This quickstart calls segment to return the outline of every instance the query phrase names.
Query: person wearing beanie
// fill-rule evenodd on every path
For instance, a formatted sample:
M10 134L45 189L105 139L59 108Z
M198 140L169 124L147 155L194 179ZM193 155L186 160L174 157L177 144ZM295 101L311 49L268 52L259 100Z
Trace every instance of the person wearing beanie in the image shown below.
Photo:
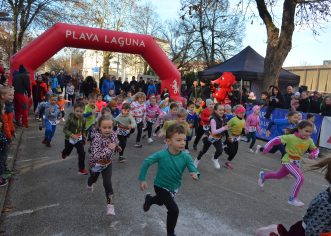
M225 162L224 167L231 169L233 169L233 167L231 163L230 163L234 158L237 153L239 145L240 136L242 132L245 127L245 121L244 117L246 110L242 105L238 105L234 107L234 112L236 116L231 119L227 122L229 138L228 136L225 142L226 148L225 146L224 150L228 156L228 160L229 161Z
M256 141L256 130L260 135L261 133L260 120L259 116L260 110L260 106L256 105L252 107L252 112L246 119L245 132L247 136L247 142L250 142L252 139L252 141L249 148L250 148L250 152L254 152L256 151L252 149Z
M196 137L194 141L193 148L196 152L197 148L197 144L199 143L199 141L205 132L209 132L210 126L210 117L213 111L214 104L212 100L211 99L207 99L206 102L206 108L201 112L200 116L200 120L198 128L196 133Z

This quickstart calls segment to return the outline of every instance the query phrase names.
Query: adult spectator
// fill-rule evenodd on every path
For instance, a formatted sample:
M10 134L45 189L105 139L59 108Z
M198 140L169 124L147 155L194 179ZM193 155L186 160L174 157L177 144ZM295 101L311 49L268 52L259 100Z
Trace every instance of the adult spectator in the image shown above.
M155 83L157 94L161 94L161 84L159 80L158 80L156 81L155 82Z
M201 96L202 100L206 101L206 99L210 99L211 91L208 85L207 87L205 83L206 82L200 81L201 92Z
M132 76L132 79L130 83L130 89L132 93L136 93L138 90L138 83L135 78L135 76Z
M168 90L167 87L164 87L163 92L161 94L161 100L164 100L166 98L170 98L170 95Z
M89 97L90 94L95 92L97 87L97 84L95 80L92 76L87 76L85 80L84 81L81 86L82 86L82 93L83 93L85 97Z
M321 115L324 116L331 116L331 96L326 96L324 99L324 100L321 106Z
M149 78L148 77L144 86L143 92L147 95L148 91L148 88L151 82L151 79Z
M58 90L59 86L58 80L56 76L54 71L51 71L50 78L50 84L52 91L54 94L58 94Z
M49 89L50 87L50 74L51 73L47 72L43 74L42 73L42 78L44 82L45 82Z
M128 78L125 78L125 81L123 83L122 88L125 93L128 93L130 90L130 85L128 81Z
M314 91L313 96L310 97L310 112L313 113L319 114L321 111L321 105L323 100L321 95L318 91Z
M66 76L63 70L61 70L59 74L58 73L57 78L59 86L61 89L60 93L64 93L63 92L65 89L66 84L66 80L65 76Z
M194 99L201 98L201 90L199 86L198 85L198 81L196 80L193 81L193 86L191 87L189 95L189 99L192 99L190 100Z
M228 96L231 102L231 106L233 107L240 104L241 95L239 89L239 87L234 87L232 91L229 94L228 92Z
M32 83L32 95L33 99L34 111L35 111L39 103L45 100L45 97L48 91L48 89L47 85L43 80L41 75L38 75L36 81L35 79Z
M73 76L71 81L73 85L75 88L75 92L79 92L79 80L77 75L75 75Z
M145 86L145 82L143 78L144 77L140 77L140 79L138 83L138 91L143 92L144 92Z
M99 81L99 91L102 91L102 87L104 80L108 79L107 78L107 74L105 73L103 73L103 74Z
M284 100L282 95L278 87L274 86L273 86L271 94L269 98L269 103L265 116L266 119L270 119L271 114L274 109L277 108L282 108L283 106Z
M13 80L12 82L14 89L14 97L15 117L17 125L21 126L22 125L27 128L28 126L28 109L29 97L31 96L30 79L30 75L23 65L19 65L19 72L15 71L13 76Z
M309 98L308 93L307 91L303 91L301 94L301 96L299 102L299 108L298 106L297 111L305 112L306 113L310 112L310 102Z
M117 77L119 78L114 81L115 89L115 94L116 96L120 94L121 94L122 88L123 90L122 85L122 79L121 77Z
M150 84L148 86L147 93L147 97L148 97L153 94L155 95L156 93L156 87L153 80L150 80Z
M292 86L288 86L286 92L283 97L284 99L284 101L283 108L288 109L292 108L291 107L291 100L293 95L294 95L293 91L293 87Z
M110 76L108 76L106 80L103 81L102 89L101 91L104 97L105 96L109 94L109 90L115 90L115 85L112 77Z

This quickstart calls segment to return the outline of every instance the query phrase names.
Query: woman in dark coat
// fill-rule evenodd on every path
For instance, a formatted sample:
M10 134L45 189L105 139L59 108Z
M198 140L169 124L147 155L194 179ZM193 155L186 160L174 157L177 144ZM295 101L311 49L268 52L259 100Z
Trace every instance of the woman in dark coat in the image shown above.
M82 91L85 97L86 97L90 96L88 95L95 92L97 87L97 84L95 80L92 76L87 76L83 83L82 84Z

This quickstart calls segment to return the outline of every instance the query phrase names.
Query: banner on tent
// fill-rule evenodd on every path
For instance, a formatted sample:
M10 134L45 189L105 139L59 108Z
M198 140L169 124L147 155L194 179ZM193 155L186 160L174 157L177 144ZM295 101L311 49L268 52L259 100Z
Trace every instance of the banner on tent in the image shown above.
M330 149L331 149L331 131L330 133L331 127L331 117L324 117L321 128L320 141L319 146L324 147Z
M275 126L272 127L270 131L271 131L271 134L267 139L266 134L266 130L268 126L270 121L276 119L285 119L288 113L288 110L282 109L277 109L273 110L271 117L271 119L265 119L264 116L266 112L266 108L263 108L260 113L260 117L261 129L262 132L261 135L257 133L257 138L263 139L265 140L269 140L277 136L281 135L277 130ZM321 116L317 114L315 114L315 124L317 132L312 134L312 140L313 138L315 144L317 143L323 119L323 116ZM251 108L253 107L251 106L247 106L247 110L246 114L247 116L252 113ZM307 113L305 113L300 112L302 115L303 120L307 117Z

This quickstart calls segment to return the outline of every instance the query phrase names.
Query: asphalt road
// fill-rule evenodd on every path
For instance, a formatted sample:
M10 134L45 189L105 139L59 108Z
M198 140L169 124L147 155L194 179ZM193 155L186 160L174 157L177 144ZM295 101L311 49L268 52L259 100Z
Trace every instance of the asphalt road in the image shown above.
M141 150L133 147L135 135L130 138L125 153L128 162L121 164L114 160L112 179L116 216L111 217L106 215L105 209L106 205L101 177L95 185L93 194L86 189L87 176L77 175L78 167L77 155L74 149L71 156L65 160L61 160L60 153L64 146L64 141L61 123L58 127L50 149L41 144L44 132L38 130L37 124L32 122L31 127L24 131L15 166L18 174L12 179L7 198L7 207L13 208L2 215L1 230L1 235L49 235L54 236L81 235L114 235L118 236L133 235L166 235L166 208L153 205L148 213L143 213L142 206L145 193L139 190L137 178L141 164L144 158L163 147L161 139L149 145L145 139ZM291 176L279 181L267 181L263 190L257 186L257 175L260 170L277 170L280 166L280 154L265 156L250 153L247 143L241 142L238 154L233 162L235 169L229 170L222 167L219 171L214 169L211 160L214 150L212 146L200 163L201 180L193 181L187 172L184 173L182 187L176 197L180 212L175 234L180 236L185 235L253 235L256 228L280 222L287 226L299 220L304 214L308 204L315 195L326 188L327 184L321 173L311 172L305 174L305 181L299 198L307 204L302 209L288 205L287 201L294 180ZM154 165L148 172L149 191L153 192L153 179L156 169ZM197 152L191 151L193 157L197 157ZM221 155L221 160L225 160L225 155Z

